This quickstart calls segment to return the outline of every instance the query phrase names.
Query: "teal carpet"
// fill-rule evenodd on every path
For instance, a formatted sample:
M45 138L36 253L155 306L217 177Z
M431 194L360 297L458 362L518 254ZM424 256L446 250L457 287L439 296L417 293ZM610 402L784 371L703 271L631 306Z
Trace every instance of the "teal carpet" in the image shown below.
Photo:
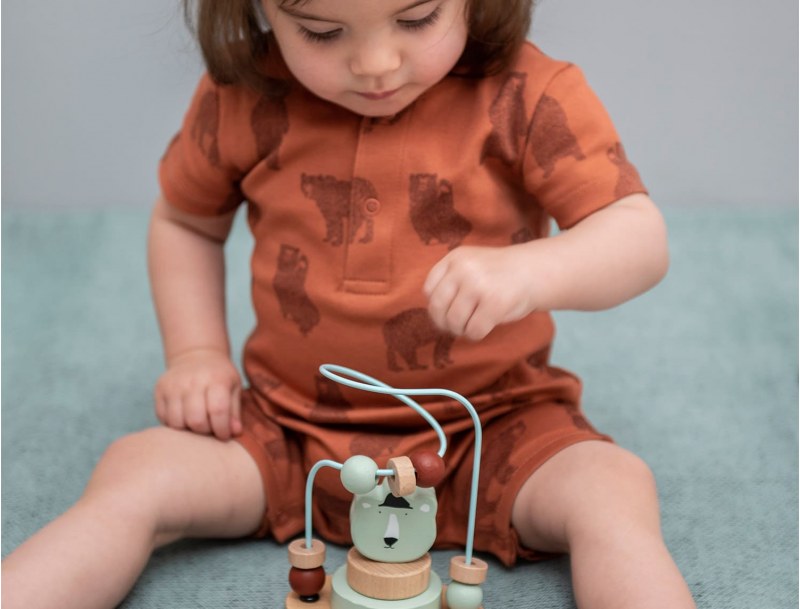
M585 380L585 408L594 423L650 463L660 484L665 538L702 609L783 609L798 605L798 228L796 210L737 210L708 208L666 210L671 235L672 265L667 279L651 293L614 311L593 314L561 313L554 362L578 372ZM146 212L120 210L97 212L3 212L2 233L2 548L3 556L76 500L104 446L120 435L155 424L150 392L162 366L158 334L148 295L145 259ZM286 550L270 541L186 542L158 551L122 608L279 608L288 589ZM566 559L505 569L492 560L485 595L485 608L573 608ZM241 345L252 319L248 306L248 237L240 218L230 245L230 320L234 342ZM331 570L343 561L344 550L332 548L326 566ZM433 564L445 576L450 553L437 553Z

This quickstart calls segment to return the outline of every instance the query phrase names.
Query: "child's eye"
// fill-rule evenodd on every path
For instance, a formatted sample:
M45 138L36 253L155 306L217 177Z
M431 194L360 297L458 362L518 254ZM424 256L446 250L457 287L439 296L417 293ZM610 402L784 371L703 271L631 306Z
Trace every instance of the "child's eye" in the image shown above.
M415 31L420 30L434 24L439 19L441 12L441 5L424 17L416 20L398 20L398 24L405 29L411 31Z
M298 26L300 34L307 40L311 42L318 43L330 42L337 38L341 32L341 28L336 29L324 32L316 32L308 29L302 26Z

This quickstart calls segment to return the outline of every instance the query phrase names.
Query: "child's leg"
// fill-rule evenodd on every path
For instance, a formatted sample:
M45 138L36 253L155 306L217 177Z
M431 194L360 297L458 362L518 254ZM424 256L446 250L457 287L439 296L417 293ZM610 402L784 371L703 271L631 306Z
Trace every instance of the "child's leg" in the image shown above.
M661 534L657 494L651 471L638 457L613 444L597 441L574 444L551 458L524 484L515 501L512 520L524 546L539 550L569 553L573 572L573 585L577 604L582 609L614 608L682 609L695 607L690 592L664 544Z
M258 528L266 504L259 472L249 454L236 442L222 442L213 438L161 427L126 436L112 444L98 464L81 498L75 505L28 540L2 562L2 605L4 609L107 608L116 606L131 588L156 547L184 537L235 537L247 535Z

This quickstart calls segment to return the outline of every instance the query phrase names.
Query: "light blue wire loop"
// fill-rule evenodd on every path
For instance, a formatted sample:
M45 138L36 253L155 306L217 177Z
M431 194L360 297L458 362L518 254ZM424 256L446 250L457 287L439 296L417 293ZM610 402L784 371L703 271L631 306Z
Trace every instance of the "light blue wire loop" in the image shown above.
M443 458L447 447L447 439L441 427L435 418L409 396L441 396L455 400L464 406L472 419L475 431L475 439L472 476L470 492L467 537L465 547L465 564L471 564L472 557L477 501L478 482L480 471L480 459L482 443L482 430L479 418L473 406L466 398L455 392L444 389L403 389L395 388L365 374L346 367L330 364L325 364L319 367L320 373L327 378L345 386L369 392L392 396L406 404L420 414L434 429L439 439L440 447L437 455ZM306 547L311 547L312 539L312 514L311 505L313 482L318 471L326 466L341 470L343 464L330 460L321 460L312 467L307 479L305 497L305 535ZM379 469L376 476L387 476L393 474L393 470Z

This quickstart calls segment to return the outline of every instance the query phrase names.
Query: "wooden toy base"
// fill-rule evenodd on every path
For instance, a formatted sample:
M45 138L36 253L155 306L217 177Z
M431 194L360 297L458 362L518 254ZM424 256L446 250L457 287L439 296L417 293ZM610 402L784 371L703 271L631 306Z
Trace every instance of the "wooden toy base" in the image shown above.
M332 609L331 600L331 582L332 576L327 576L325 585L320 593L320 597L318 601L311 603L301 601L297 594L293 592L289 593L286 599L286 609ZM447 587L443 584L441 598L441 609L448 609L445 592ZM389 601L392 607L399 609L404 609L401 601Z

